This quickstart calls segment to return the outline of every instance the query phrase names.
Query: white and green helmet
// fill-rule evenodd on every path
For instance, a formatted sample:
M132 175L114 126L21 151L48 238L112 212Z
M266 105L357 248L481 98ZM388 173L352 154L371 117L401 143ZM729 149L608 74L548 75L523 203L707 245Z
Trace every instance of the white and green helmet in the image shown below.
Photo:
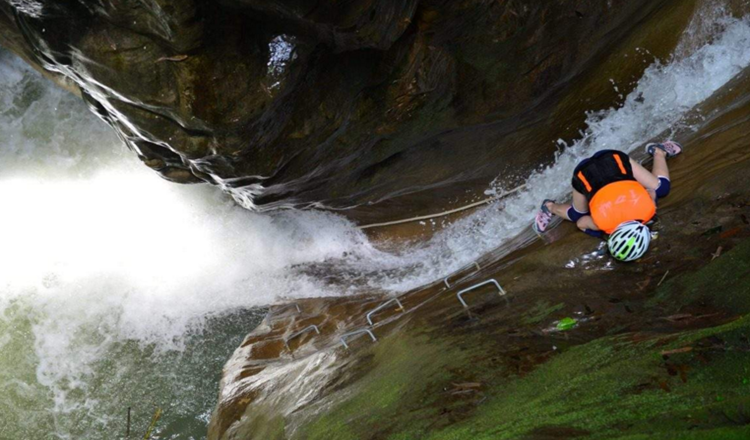
M621 223L609 237L608 242L608 248L611 255L618 260L627 262L635 260L643 256L647 250L651 239L650 231L648 227L637 221L633 220L627 222Z

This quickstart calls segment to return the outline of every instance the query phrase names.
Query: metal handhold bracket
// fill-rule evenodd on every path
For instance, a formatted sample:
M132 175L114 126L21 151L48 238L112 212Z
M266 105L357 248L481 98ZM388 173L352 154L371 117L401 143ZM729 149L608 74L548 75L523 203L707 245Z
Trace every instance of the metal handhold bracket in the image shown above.
M377 339L373 333L370 329L361 329L356 331L348 333L347 333L341 336L340 340L343 345L346 349L350 349L346 341L347 338L358 335L367 333L371 338L373 342L377 342Z
M320 331L316 325L310 325L302 330L295 333L289 337L285 339L284 343L285 343L286 348L290 351L292 351L288 344L288 342L297 337L311 330L313 330L319 335L320 335Z
M296 308L297 314L301 314L301 309L298 303L289 303L288 304L282 305L278 307L277 308L276 312L274 314L273 312L269 313L269 320L274 320L281 316L283 312L292 307Z
M494 279L490 279L485 281L464 289L457 293L457 297L459 301L460 301L464 308L469 308L462 296L463 294L488 284L493 284L497 287L499 295L503 297L506 293L499 283Z
M403 313L406 312L401 302L396 298L392 298L374 309L367 313L366 317L368 322L370 326L373 326L372 315L379 311L383 309L392 302L396 302Z

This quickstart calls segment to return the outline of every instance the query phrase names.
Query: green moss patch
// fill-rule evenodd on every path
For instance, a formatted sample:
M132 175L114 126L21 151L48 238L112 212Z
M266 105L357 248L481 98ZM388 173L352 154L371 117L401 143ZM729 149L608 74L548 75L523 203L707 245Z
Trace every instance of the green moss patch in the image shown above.
M560 303L553 305L546 301L540 301L524 315L522 322L527 325L538 324L545 320L548 317L555 312L563 309L564 304Z
M750 313L750 240L744 240L733 249L714 260L697 272L667 280L647 305L652 306L659 304L672 304L675 311L688 304L698 301L705 301L738 313Z
M502 340L495 340L468 332L450 336L414 336L415 331L397 333L368 348L371 355L359 368L359 380L319 402L316 415L308 417L295 432L294 439L389 439L474 440L572 438L603 439L717 439L750 438L750 316L738 315L734 320L724 317L721 325L659 333L651 332L612 334L562 350L551 345L569 346L550 337L550 360L523 374L496 367L495 359L507 349ZM665 302L677 310L700 302L741 314L750 311L750 239L695 272L675 276L658 289L650 303L664 309ZM519 325L538 324L564 308L564 304L542 300L517 320ZM466 399L455 398L457 382L481 382L481 390L466 393ZM512 355L522 359L528 355L519 350Z
M372 349L372 357L365 367L370 370L355 385L331 397L333 401L342 400L300 429L298 438L331 440L360 438L367 433L388 432L390 437L396 439L411 439L421 437L437 427L445 427L450 417L442 417L452 405L450 390L452 382L471 353L463 351L444 339L437 341L424 336L415 337L405 333L377 342ZM460 400L455 405L462 405Z
M569 429L588 432L587 438L671 438L722 438L726 434L738 435L750 432L750 422L742 406L750 403L750 385L748 381L750 357L746 334L750 334L750 319L744 319L717 328L688 332L670 345L657 338L647 342L633 342L621 336L605 338L573 348L540 367L525 378L510 381L497 389L497 395L481 408L472 419L426 437L434 440L463 439L513 439L531 435L541 428ZM662 356L668 350L676 350L677 354ZM678 352L689 348L690 352Z

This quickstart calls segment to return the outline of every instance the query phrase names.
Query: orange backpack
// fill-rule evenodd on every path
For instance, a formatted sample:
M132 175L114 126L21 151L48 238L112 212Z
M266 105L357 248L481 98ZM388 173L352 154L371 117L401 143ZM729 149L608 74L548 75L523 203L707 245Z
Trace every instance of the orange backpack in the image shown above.
M592 218L597 227L609 235L622 223L627 221L636 220L644 224L652 219L656 212L656 206L648 191L637 181L626 180L608 184L599 190L590 201L589 206Z

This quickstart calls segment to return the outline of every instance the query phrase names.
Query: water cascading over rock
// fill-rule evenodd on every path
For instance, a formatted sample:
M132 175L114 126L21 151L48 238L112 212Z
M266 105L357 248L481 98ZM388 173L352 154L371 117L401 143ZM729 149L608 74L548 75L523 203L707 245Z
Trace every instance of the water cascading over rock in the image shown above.
M338 209L380 202L379 209L360 218L390 218L418 200L418 192L439 187L445 196L460 194L471 182L484 185L504 169L512 169L555 147L528 149L513 143L511 134L522 128L547 124L538 109L632 26L668 1L559 2L506 0L500 1L378 0L374 1L224 0L215 3L196 0L1 0L0 7L0 43L45 70L57 72L76 84L90 108L111 125L143 162L169 180L182 183L207 182L223 186L245 205L258 208L321 206Z

